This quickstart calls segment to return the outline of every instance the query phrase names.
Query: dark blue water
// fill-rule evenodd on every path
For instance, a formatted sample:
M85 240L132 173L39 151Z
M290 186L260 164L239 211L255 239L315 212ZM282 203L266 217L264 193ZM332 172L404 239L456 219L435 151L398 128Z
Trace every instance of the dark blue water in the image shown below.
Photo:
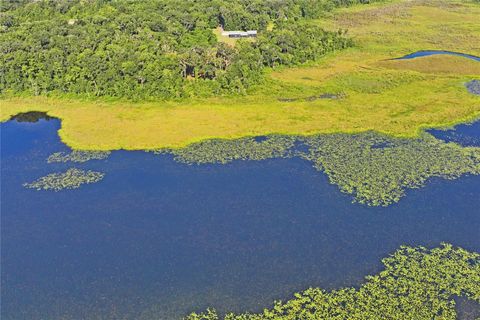
M462 124L450 129L446 130L428 130L428 132L437 138L447 142L454 142L463 146L480 147L480 121L478 121L468 124Z
M479 61L480 61L480 57L468 54L456 52L440 50L421 50L423 51L418 51L404 56L396 59L409 59L427 56L434 55L444 54L451 55L460 56L474 60Z
M469 176L453 181L434 179L424 188L410 191L398 204L385 208L373 208L351 203L351 197L339 192L337 187L329 184L325 175L313 169L310 163L297 159L278 159L262 161L237 161L227 165L189 166L177 163L170 156L139 152L116 151L107 160L96 160L74 166L105 172L107 176L99 183L61 192L37 191L23 188L22 184L54 171L63 171L73 164L47 164L46 159L51 153L69 149L58 140L59 122L41 120L36 123L9 122L1 124L1 268L2 319L171 319L210 306L233 311L256 311L309 286L320 286L328 289L359 284L364 276L379 271L381 259L403 244L435 246L444 241L480 252L480 176Z

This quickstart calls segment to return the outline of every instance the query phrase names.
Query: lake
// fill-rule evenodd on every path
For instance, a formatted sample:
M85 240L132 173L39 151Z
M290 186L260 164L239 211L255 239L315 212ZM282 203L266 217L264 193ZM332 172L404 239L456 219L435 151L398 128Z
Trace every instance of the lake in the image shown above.
M412 245L437 246L443 241L474 251L480 251L480 176L465 176L456 180L430 179L424 188L410 190L398 203L385 207L371 207L352 202L352 196L340 192L337 186L329 183L326 175L316 170L307 161L297 158L250 161L234 161L228 164L188 165L176 162L172 155L135 151L114 151L107 159L76 163L47 163L47 157L56 152L70 150L59 139L57 132L61 123L55 119L42 119L37 122L9 121L1 124L1 241L2 268L1 273L2 319L166 319L179 318L192 311L200 311L211 305L221 311L259 311L271 305L274 299L287 299L293 293L313 285L327 289L359 285L365 276L381 270L381 259L405 244ZM53 172L63 171L71 167L105 172L105 177L101 182L58 192L27 189L21 185ZM436 137L461 144L478 146L480 139L480 121L472 125L462 125L451 131L431 131Z

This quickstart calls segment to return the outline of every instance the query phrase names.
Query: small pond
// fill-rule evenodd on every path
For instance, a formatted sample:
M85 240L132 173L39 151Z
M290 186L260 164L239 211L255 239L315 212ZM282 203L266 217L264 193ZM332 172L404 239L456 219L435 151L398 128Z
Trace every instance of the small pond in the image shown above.
M404 244L436 246L443 241L474 251L480 251L480 176L464 176L456 180L431 179L424 188L410 190L398 203L385 207L371 207L352 202L352 196L340 192L337 186L329 183L327 176L300 158L236 161L226 164L187 165L175 161L172 155L141 152L114 151L108 158L73 164L76 168L105 172L103 181L72 190L40 191L24 188L22 184L50 173L73 167L68 163L46 163L52 153L70 150L58 138L59 120L40 118L35 122L13 120L1 124L1 250L2 266L1 271L2 319L174 319L212 305L221 311L260 311L274 300L288 298L295 292L314 285L328 289L360 284L365 275L376 273L381 267L380 260ZM434 131L441 139L478 146L480 127L478 123L447 131Z

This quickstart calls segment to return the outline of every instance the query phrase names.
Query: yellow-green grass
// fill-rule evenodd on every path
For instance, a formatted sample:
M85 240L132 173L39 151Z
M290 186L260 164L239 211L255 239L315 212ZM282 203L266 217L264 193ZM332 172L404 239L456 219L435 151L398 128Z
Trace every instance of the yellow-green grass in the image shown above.
M214 33L216 37L218 42L222 42L228 44L232 46L235 46L236 40L235 38L230 38L227 36L223 36L222 34L222 30L220 27L216 27L218 28L213 29L213 33Z
M477 61L465 59L464 57L460 57L440 55L432 56L414 59L396 60L388 60L379 62L378 66L391 69L404 70L410 70L425 73L437 74L440 76L451 74L460 75L480 75L480 63Z
M72 148L93 150L179 148L208 138L231 138L278 133L302 135L318 133L377 131L397 136L416 136L422 128L446 126L480 117L480 97L468 93L463 83L480 76L480 63L463 57L435 56L406 60L388 60L419 50L441 49L480 55L480 6L465 2L412 0L410 1L358 6L340 10L327 19L313 22L329 29L348 28L356 43L355 48L328 55L311 66L270 71L267 85L256 89L255 93L241 97L222 97L198 100L138 103L119 101L114 102L38 97L2 98L0 120L4 121L16 113L34 110L43 111L62 119L60 138ZM342 99L310 99L325 93L341 94Z

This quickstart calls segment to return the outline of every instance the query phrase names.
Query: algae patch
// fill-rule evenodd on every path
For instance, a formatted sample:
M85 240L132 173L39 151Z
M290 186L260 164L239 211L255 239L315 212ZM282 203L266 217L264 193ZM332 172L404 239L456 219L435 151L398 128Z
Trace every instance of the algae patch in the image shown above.
M275 301L273 307L258 314L228 314L222 319L229 320L267 320L324 319L405 319L427 320L436 319L451 320L456 319L455 298L459 296L467 299L475 303L480 303L480 255L460 248L456 248L449 244L443 244L439 247L431 249L423 247L402 247L392 255L382 260L385 269L375 276L367 276L365 283L358 288L345 288L337 290L327 291L317 288L310 288L297 294L288 302ZM209 309L206 313L198 314L194 313L188 316L186 320L216 320L220 319L215 310Z
M98 182L103 179L104 175L103 173L90 170L86 171L74 168L71 168L64 172L52 173L38 179L30 183L23 184L24 187L33 189L38 190L50 190L59 191L65 189L75 189L79 187L84 184L89 184Z

